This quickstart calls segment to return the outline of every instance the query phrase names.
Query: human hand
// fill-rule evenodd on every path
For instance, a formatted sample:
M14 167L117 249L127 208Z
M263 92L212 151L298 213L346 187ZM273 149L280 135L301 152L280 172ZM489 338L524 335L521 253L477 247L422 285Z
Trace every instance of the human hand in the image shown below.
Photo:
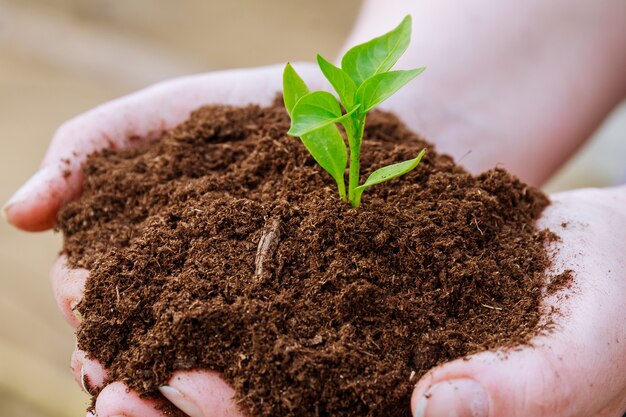
M135 93L97 107L63 124L56 132L39 169L12 197L2 210L5 218L15 226L27 231L40 231L49 229L54 226L59 209L63 204L76 198L81 192L82 176L80 168L86 157L97 150L105 148L123 148L136 146L159 137L163 131L174 127L185 120L193 110L207 104L242 105L250 104L269 105L282 89L282 78L283 64L265 67L231 70L184 77L160 83ZM321 87L322 73L312 63L293 64L315 90Z
M622 359L626 353L626 312L623 307L626 296L626 263L621 255L626 237L626 215L619 210L626 202L626 188L605 190L581 190L553 195L553 204L546 209L539 226L557 231L561 238L554 246L554 274L571 268L574 278L572 287L547 298L544 307L548 312L552 306L558 309L555 331L535 338L530 346L504 352L484 352L439 366L424 376L416 386L411 405L416 417L458 416L487 417L621 417L626 408L626 364ZM238 416L237 411L230 401L233 391L214 374L207 372L194 372L175 375L163 393L190 416ZM100 394L97 405L98 415L107 416L122 412L126 415L155 415L154 402L140 400L120 383L108 385ZM79 324L70 307L80 295L87 271L67 271L62 258L53 269L53 283L57 298L69 322ZM87 374L89 382L98 387L103 382L104 370L79 352L75 352L72 366L79 381Z
M56 134L41 170L14 198L5 211L9 221L25 230L42 230L53 226L59 206L80 194L80 163L91 152L107 146L123 147L134 145L136 137L153 138L186 118L190 110L206 103L245 104L253 100L260 104L268 104L280 89L281 66L257 69L233 71L186 78L162 84L100 107L63 125ZM545 387L551 388L556 377L552 374L552 383L542 372L550 368L554 374L566 369L570 376L581 358L591 360L584 352L601 352L597 368L607 375L623 373L624 365L611 365L611 358L623 356L600 346L606 334L595 330L591 346L574 353L575 363L564 359L543 369L545 351L555 352L569 340L585 340L572 335L572 329L584 329L582 318L602 313L614 320L610 323L619 323L619 304L613 303L613 309L592 304L595 296L587 284L587 292L575 293L566 304L572 312L590 311L576 323L574 315L568 317L560 332L537 339L536 350L526 349L509 354L509 361L496 361L494 354L485 353L468 362L453 363L437 369L419 384L413 406L417 407L422 394L432 384L455 376L472 377L488 388L496 387L490 402L493 414L506 404L513 404L525 413L528 407L544 407L546 413L526 414L541 416L581 416L594 407L619 407L619 395L611 390L610 396L575 385L570 394L546 398L537 396L539 405L531 398L524 399L519 387L531 391L522 384L506 384L502 380L511 375L515 381L524 381L515 373L523 362L529 364L528 379L538 378ZM214 374L209 372L176 373L163 392L172 402L192 416L237 416L237 410L230 401L232 390ZM96 410L101 417L120 415L160 416L156 402L141 399L119 382L103 387L96 403ZM52 279L57 302L70 323L77 326L78 322L71 308L80 300L87 270L68 270L62 257L53 268ZM581 240L586 246L571 245L559 253L559 265L578 271L583 255L573 263L571 258L561 258L569 252L588 248L594 252L603 245L595 245L592 226L567 239L577 228L562 230L563 245ZM73 354L73 365L78 381L89 389L102 384L106 371L79 352ZM586 200L574 194L570 202L547 210L544 222L555 229L571 215L583 216L575 210L577 199ZM600 220L607 222L612 218L601 214L597 219L584 220L597 229L596 234L624 230L622 225L594 224ZM309 82L317 83L317 70L308 65L298 69ZM589 369L581 369L574 375L576 382L593 379ZM570 414L545 414L559 407L569 407ZM432 412L437 405L434 392L427 411ZM624 383L614 378L616 389L624 389ZM624 296L623 291L613 291L606 300L618 295ZM516 410L505 409L505 415L515 415ZM590 403L591 398L583 394L594 392L594 402ZM592 265L600 265L596 258L587 261ZM613 267L612 274L619 277L619 268ZM579 279L590 281L590 272ZM597 390L603 390L602 384L594 384ZM617 339L622 340L623 328ZM584 389L582 394L574 388Z
M101 106L65 123L56 132L40 169L12 198L4 209L4 214L9 222L22 229L32 231L46 230L54 226L59 208L80 194L82 179L80 167L85 158L96 150L108 147L117 148L129 147L160 136L163 131L173 127L186 119L191 111L205 104L216 103L234 105L256 104L268 106L282 89L282 65L268 67L219 72L182 78L160 84ZM190 416L218 416L233 417L239 415L230 399L234 392L214 372L177 372L162 390L167 398ZM140 399L136 393L127 391L126 386L119 381L102 387L107 372L99 364L86 358L85 352L75 351L72 357L72 366L77 382L87 390L101 389L96 402L96 413L101 417L120 415L149 417L163 415L154 408L160 405L158 401ZM60 257L53 267L51 275L52 285L57 303L67 321L75 328L80 324L73 308L80 301L88 271L68 268L65 257ZM294 64L297 69L313 87L320 88L321 72L311 64Z
M586 189L556 194L552 198L553 204L546 209L538 227L549 228L561 237L554 245L554 273L572 269L574 280L571 288L546 298L544 308L548 311L554 306L557 310L555 331L535 338L529 346L506 352L485 352L444 364L432 370L420 380L414 391L411 405L415 417L456 416L461 417L622 417L626 409L626 266L624 254L626 246L626 187L605 190Z

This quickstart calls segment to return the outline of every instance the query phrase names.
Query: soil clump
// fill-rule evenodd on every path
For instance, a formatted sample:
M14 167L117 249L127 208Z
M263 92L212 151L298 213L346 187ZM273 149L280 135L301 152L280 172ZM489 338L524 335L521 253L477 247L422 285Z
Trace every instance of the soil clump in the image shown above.
M363 178L378 167L413 158L424 146L429 148L419 167L408 175L365 191L361 208L353 210L339 200L333 179L317 165L298 139L286 136L290 120L279 102L269 107L206 106L195 111L188 120L147 146L128 150L99 152L84 163L84 191L79 199L66 205L58 217L69 265L90 270L83 300L77 307L83 318L78 334L78 345L109 369L108 381L121 380L144 395L156 395L174 371L202 368L218 371L234 387L241 410L248 416L410 417L409 400L414 383L432 366L482 350L525 343L539 331L540 304L550 262L545 245L554 235L535 229L535 222L549 202L545 194L498 168L474 177L405 127L391 113L373 112L368 118L362 154Z

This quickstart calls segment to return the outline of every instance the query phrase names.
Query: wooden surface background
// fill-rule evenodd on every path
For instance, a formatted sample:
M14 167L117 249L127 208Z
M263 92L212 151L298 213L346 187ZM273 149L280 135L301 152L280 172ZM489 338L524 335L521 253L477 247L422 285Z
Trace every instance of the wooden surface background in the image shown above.
M0 200L5 201L36 169L55 128L65 120L98 104L163 79L179 75L217 69L311 59L317 51L332 57L340 47L356 15L360 0L224 0L200 1L139 0L127 1L99 0L0 0ZM75 385L69 370L69 355L73 346L73 335L56 310L47 277L49 269L60 247L59 237L51 233L35 234L21 233L0 222L0 417L71 417L83 415L87 398ZM548 185L549 190L616 183L626 177L623 159L626 154L626 108L622 106L585 150Z

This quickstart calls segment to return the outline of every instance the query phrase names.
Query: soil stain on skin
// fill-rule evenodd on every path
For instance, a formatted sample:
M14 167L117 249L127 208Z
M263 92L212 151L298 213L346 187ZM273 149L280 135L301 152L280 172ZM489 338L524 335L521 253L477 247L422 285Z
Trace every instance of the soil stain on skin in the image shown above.
M339 201L333 180L317 165L298 139L286 136L290 120L281 104L267 107L206 106L194 112L190 119L149 145L137 149L99 152L84 163L84 193L61 211L59 221L70 266L90 269L83 301L77 306L84 319L78 331L78 345L109 369L108 381L121 380L144 395L154 395L174 371L202 368L219 371L236 390L236 401L247 416L410 416L409 399L414 383L432 366L482 350L525 343L539 330L540 304L549 258L544 245L554 235L535 229L535 221L549 202L545 195L498 168L473 177L385 112L373 112L368 119L362 156L363 178L378 167L413 158L424 146L429 148L419 168L404 177L367 189L358 211Z

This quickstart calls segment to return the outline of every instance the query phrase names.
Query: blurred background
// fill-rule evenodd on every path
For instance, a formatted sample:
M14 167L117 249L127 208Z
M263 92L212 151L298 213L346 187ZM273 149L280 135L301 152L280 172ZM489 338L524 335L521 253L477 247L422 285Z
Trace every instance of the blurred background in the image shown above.
M222 0L190 1L142 0L0 0L0 176L0 199L2 203L36 170L55 128L65 120L96 105L166 78L210 70L310 59L317 51L330 58L337 53L357 14L361 0ZM74 344L72 332L56 310L47 277L48 271L60 248L60 238L52 233L22 234L0 221L0 417L82 417L88 399L75 385L69 370L69 356ZM545 188L554 191L585 186L603 186L626 181L626 107L623 103L604 124L589 143Z

